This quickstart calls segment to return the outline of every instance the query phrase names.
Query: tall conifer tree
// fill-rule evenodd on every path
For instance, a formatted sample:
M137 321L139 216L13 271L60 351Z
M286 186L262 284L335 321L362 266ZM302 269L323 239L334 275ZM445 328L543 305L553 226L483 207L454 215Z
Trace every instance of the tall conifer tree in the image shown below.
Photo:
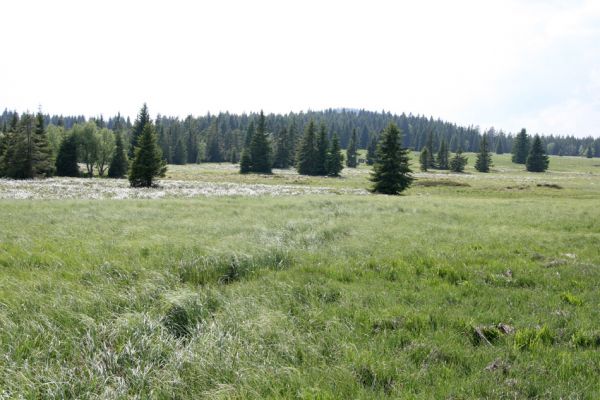
M401 133L395 124L391 123L384 131L380 139L377 152L377 160L374 166L371 180L374 184L372 191L378 193L395 195L400 193L409 187L413 181L412 172L409 165L409 151L401 146Z
M61 142L55 165L56 167L56 176L75 177L80 176L80 173L77 161L77 144L78 139L75 135L71 134Z
M250 146L250 156L252 164L251 172L271 174L272 170L272 152L266 131L266 123L263 111L261 109L256 131L253 136Z
M354 128L349 142L346 154L346 165L351 168L357 168L357 145L358 147L357 139L357 135L356 128Z
M327 155L326 170L328 176L338 177L343 168L343 156L340 150L339 137L334 133L329 150Z
M127 156L125 152L121 131L117 130L115 144L115 149L108 172L108 177L113 178L123 178L127 173L128 167L128 163Z
M165 175L167 168L162 156L162 152L157 142L157 138L154 127L151 123L146 123L142 135L139 137L138 146L135 151L135 155L129 173L129 179L131 187L152 187L156 177L162 177Z
M527 171L534 172L544 172L548 167L549 163L549 159L545 151L541 140L539 135L535 135L526 161L526 167Z
M515 138L514 137L512 152L512 162L519 164L525 164L529 153L530 145L530 141L525 129L523 128Z
M298 151L296 157L296 167L299 174L306 175L315 175L315 168L317 157L316 134L315 130L316 130L314 121L310 120L306 128L303 136L298 148Z
M492 164L491 156L488 148L487 135L484 134L482 139L480 143L480 150L477 156L475 167L477 171L485 173L489 172L490 168Z

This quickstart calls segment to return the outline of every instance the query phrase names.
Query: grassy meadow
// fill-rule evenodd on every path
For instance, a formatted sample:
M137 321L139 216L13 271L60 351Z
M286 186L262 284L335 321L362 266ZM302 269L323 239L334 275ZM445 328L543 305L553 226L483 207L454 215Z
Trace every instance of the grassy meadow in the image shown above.
M600 158L551 157L549 172L533 174L510 162L510 155L495 156L491 174L473 172L474 154L470 154L466 174L439 172L417 173L415 184L401 197L364 194L371 168L344 169L342 178L301 177L291 171L277 171L272 175L240 175L232 164L170 166L165 182L190 182L194 185L228 184L241 189L223 194L180 197L172 193L160 198L98 198L84 194L69 198L24 196L25 200L1 197L11 183L0 181L0 399L7 398L46 399L190 399L339 399L523 399L598 399L600 388ZM253 185L272 185L273 193L246 195ZM277 192L278 185L328 190ZM96 193L104 179L90 180Z

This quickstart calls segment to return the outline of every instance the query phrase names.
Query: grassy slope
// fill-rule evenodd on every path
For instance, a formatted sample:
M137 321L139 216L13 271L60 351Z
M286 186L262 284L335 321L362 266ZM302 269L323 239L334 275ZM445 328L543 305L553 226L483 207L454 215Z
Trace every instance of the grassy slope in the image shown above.
M334 195L269 198L202 198L190 200L72 201L0 201L0 352L0 386L6 395L36 398L92 397L219 398L449 398L596 398L600 392L598 351L600 340L598 287L600 280L600 225L598 160L553 158L551 174L526 174L515 169L506 156L496 158L497 172L489 175L473 174L451 179L471 186L415 186L403 197ZM243 177L218 168L210 178L206 168L174 167L171 173L207 180L245 179L261 182L301 178ZM364 188L366 168L332 184ZM505 335L486 328L501 322L516 327L516 334ZM310 178L307 184L331 186L330 179ZM484 344L473 328L485 332L492 345ZM565 189L538 187L537 183L558 183ZM448 177L441 174L426 179L436 182ZM496 360L496 370L484 369Z

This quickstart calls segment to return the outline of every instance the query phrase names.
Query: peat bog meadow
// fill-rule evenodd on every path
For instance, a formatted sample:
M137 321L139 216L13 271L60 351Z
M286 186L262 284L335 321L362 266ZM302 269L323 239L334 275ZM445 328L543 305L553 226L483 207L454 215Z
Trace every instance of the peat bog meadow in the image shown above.
M434 399L594 399L600 397L600 165L597 158L551 156L547 173L528 173L510 161L510 155L494 155L492 171L486 175L473 170L472 152L465 173L416 172L414 184L400 196L373 195L366 191L371 167L345 168L339 178L309 177L276 168L271 175L242 175L232 163L170 166L156 189L132 189L126 180L73 178L21 181L0 180L0 398L88 399L281 398L316 399L427 398ZM413 153L413 170L417 170L419 154Z

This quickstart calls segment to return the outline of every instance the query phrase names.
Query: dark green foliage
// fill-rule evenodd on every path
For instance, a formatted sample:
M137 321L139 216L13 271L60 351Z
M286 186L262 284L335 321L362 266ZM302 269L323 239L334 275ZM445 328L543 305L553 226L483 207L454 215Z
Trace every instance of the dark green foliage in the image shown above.
M52 159L52 150L45 127L44 118L40 111L36 116L35 127L34 143L32 155L32 161L35 177L49 177L53 175L55 170L54 163Z
M346 154L346 165L351 168L357 168L357 134L356 129L353 129L348 146Z
M127 173L128 167L128 163L127 156L125 152L123 141L121 133L117 130L116 137L115 150L114 155L111 161L108 172L108 177L113 178L123 178Z
M317 157L316 134L314 121L311 120L307 126L304 134L298 148L298 152L296 158L296 167L299 174L308 175L315 175L315 168Z
M185 144L181 137L177 142L174 149L172 161L174 163L172 164L183 165L187 163L187 149Z
M490 168L492 164L491 156L488 148L487 135L483 135L480 145L480 150L477 156L475 167L477 171L485 173L489 172Z
M268 139L266 131L266 126L264 113L261 111L258 122L258 125L256 131L252 137L252 140L250 146L250 155L252 166L250 172L271 174L272 168L272 153L271 146Z
M429 167L430 167L429 162L430 162L429 151L427 147L423 147L420 153L419 159L420 165L420 170L424 172L428 171Z
M219 162L223 161L222 153L221 144L219 140L218 119L214 119L209 128L206 147L205 158L206 162Z
M275 151L273 165L274 168L280 168L284 169L289 168L291 164L290 141L288 137L288 130L284 127L275 138Z
M327 166L327 162L329 146L325 124L321 124L318 137L317 138L317 149L316 156L315 175L328 175Z
M526 167L527 171L534 172L544 172L548 167L549 163L549 159L545 152L544 147L539 136L535 134L526 162Z
M56 176L76 177L80 176L80 173L77 161L77 149L78 141L75 135L71 134L63 140L60 146L55 165L56 167ZM121 150L122 148L122 141L121 143ZM109 177L110 175L110 169L109 171Z
M366 161L367 165L373 165L376 159L377 139L378 138L374 135L373 135L370 140L367 147L367 152Z
M594 154L594 152L592 146L588 146L585 154L586 158L593 158Z
M498 138L496 145L495 152L497 155L501 155L504 154L504 147L502 142L502 138Z
M433 168L432 169L438 168L437 167L436 161L434 155L433 132L429 132L428 136L427 137L427 142L425 147L427 148L427 169Z
M54 172L54 164L52 160L52 151L44 127L43 117L40 118L41 114L35 118L29 114L24 114L20 120L14 119L11 125L9 134L3 140L3 153L0 157L0 171L3 176L14 179L24 179L41 178L51 176Z
M378 193L395 195L400 193L409 187L413 181L412 172L409 166L409 151L401 146L401 132L394 123L391 123L384 131L380 139L377 151L377 160L374 166L371 181L375 183L371 191Z
M339 138L335 132L332 138L331 145L328 151L327 157L326 168L327 175L337 177L343 168L343 156L340 150Z
M242 151L240 161L240 173L244 173L243 174L252 172L251 171L252 165L252 161L250 155L249 149L245 148Z
M449 153L447 145L445 139L442 139L439 150L437 155L437 159L436 161L438 169L443 170L448 170L449 168Z
M135 149L135 155L129 173L129 179L131 187L152 187L156 177L164 177L167 168L166 164L162 157L162 152L157 143L157 139L154 127L151 123L147 123L138 142L139 146Z
M464 167L466 166L468 159L462 155L462 150L463 149L459 148L456 153L454 157L450 160L450 171L460 173L464 172Z
M523 128L513 141L512 156L512 162L519 164L525 164L529 153L530 141L525 129Z
M151 121L146 103L144 103L139 113L137 118L134 123L131 133L131 142L128 154L129 159L133 159L135 154L135 149L138 145L139 138L143 134L144 128L147 124L151 123Z
M245 141L244 143L245 147L249 148L253 137L255 132L255 128L254 121L251 121L249 124L246 132Z

